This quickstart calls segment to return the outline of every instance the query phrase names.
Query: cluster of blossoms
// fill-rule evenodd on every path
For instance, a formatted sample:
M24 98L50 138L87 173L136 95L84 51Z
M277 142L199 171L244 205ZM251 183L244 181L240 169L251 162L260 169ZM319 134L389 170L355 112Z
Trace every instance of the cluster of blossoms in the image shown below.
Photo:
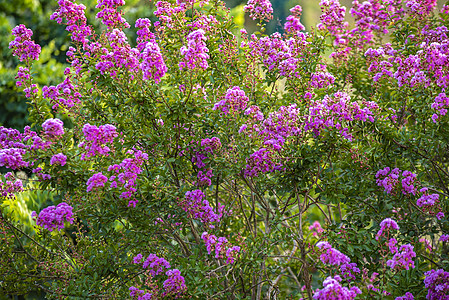
M149 254L149 255L144 261L142 254L139 254L133 258L133 263L136 264L142 264L142 268L147 270L148 269L149 274L154 277L154 276L158 275L163 272L164 272L164 269L170 269L171 266L170 266L169 262L164 259L165 258L160 258L154 254Z
M315 221L312 225L309 226L309 230L312 231L313 236L316 237L321 234L324 230L321 226L321 225L319 221Z
M4 175L5 182L4 183L1 179L0 182L0 197L7 197L11 198L15 196L13 194L18 193L23 191L23 184L21 180L20 179L16 179L12 173L10 172L9 172Z
M246 131L250 137L255 133L255 137L262 137L263 141L263 147L251 154L247 160L247 164L244 171L245 176L255 177L262 173L273 172L282 169L282 164L279 160L279 156L278 152L282 149L286 139L291 136L298 136L301 132L300 127L300 113L295 103L287 107L281 106L277 111L270 113L265 119L258 106L252 106L245 111L245 114L249 116L248 122L241 128L239 132Z
M262 148L251 154L249 158L246 159L247 164L244 171L244 175L248 177L255 177L262 173L273 172L277 170L281 170L282 165L276 162L276 158L272 151L265 148Z
M432 269L424 274L425 276L424 282L425 286L428 290L428 293L426 299L431 300L438 300L449 299L449 273L442 269L434 270Z
M82 148L88 152L82 154L81 159L84 160L97 155L107 155L110 149L106 144L108 143L112 143L114 138L118 135L115 126L109 124L97 126L88 124L84 124L83 131L85 141L79 143L78 147Z
M142 268L149 271L146 272L152 277L156 276L163 273L166 268L165 274L168 278L163 282L164 291L161 296L162 298L167 297L174 296L178 296L185 292L187 288L185 284L185 280L178 269L170 269L171 267L168 261L163 258L160 258L154 254L150 254L144 261L142 254L139 254L133 258L133 264L142 264ZM133 286L129 288L130 292L130 296L135 298L144 300L151 299L160 299L156 296L158 292L157 287L149 293L148 293Z
M397 244L397 240L394 238L389 238L390 234L390 230L399 230L399 226L394 220L390 218L385 218L380 224L380 229L377 233L375 239L378 240L382 237L388 238L388 246L391 253L394 254L393 258L387 261L387 265L393 269L405 268L407 271L410 267L415 268L413 258L416 257L416 253L413 250L413 246L409 244L402 245L398 250Z
M193 218L199 220L205 224L208 224L211 228L215 227L211 223L220 222L224 212L224 206L218 203L217 212L211 207L208 201L204 199L206 195L200 190L195 190L186 192L184 200L179 205Z
M144 161L148 160L148 155L140 150L136 151L132 150L128 150L127 154L133 154L135 158L127 158L123 160L119 165L115 164L108 167L108 171L116 173L108 179L112 182L111 183L110 188L117 188L119 185L122 186L125 191L120 195L120 198L129 199L131 198L133 194L137 191L136 186L135 188L138 175L142 173L142 166ZM129 200L128 206L132 206L135 207L137 203L137 200Z
M24 127L24 134L15 129L10 129L0 126L0 167L6 167L14 170L35 165L33 161L27 162L24 157L29 152L45 149L49 148L55 139L64 134L63 123L60 119L47 119L42 125L43 130L42 135L45 139L45 140L38 136L36 132L31 131L29 126Z
M50 165L59 165L64 166L66 163L67 158L64 154L60 153L53 155L51 159L50 160Z
M434 101L430 106L438 112L432 115L432 120L436 123L438 118L445 116L449 107L449 97L445 94L447 93L439 93L441 94L437 95Z
M184 57L183 61L179 62L179 66L180 70L186 68L192 70L197 68L208 69L208 64L207 59L210 59L208 54L209 50L206 45L205 41L207 40L204 30L199 29L190 33L187 37L187 46L181 47L180 52Z
M0 167L6 167L14 170L29 166L29 162L27 162L23 160L23 156L25 155L26 151L25 149L17 148L8 148L4 149L0 149Z
M64 134L63 123L61 120L57 119L47 119L42 125L44 135L48 137L49 138L56 138L63 135Z
M413 12L419 15L423 15L424 16L428 15L433 11L437 4L437 0L424 0L426 1L420 0L406 0L405 3L407 8L408 8Z
M304 25L300 22L300 18L302 13L302 9L301 6L297 5L296 6L290 9L291 15L290 15L286 18L286 22L284 25L284 29L285 31L293 34L298 32L301 31L305 30L305 29Z
M268 21L272 19L273 17L272 12L273 14L273 9L270 1L268 0L248 0L247 4L244 7L244 12L249 12L249 16L254 20L258 19Z
M162 295L162 297L175 296L177 296L181 294L187 290L187 288L185 284L185 280L181 273L178 269L173 269L166 272L168 279L163 282L163 286L165 291Z
M42 89L43 97L49 99L53 104L52 108L57 109L61 106L70 108L77 104L81 103L81 95L78 90L78 85L72 83L70 77L66 77L63 82L55 86L44 86Z
M398 230L399 230L399 226L398 226L397 222L390 218L385 218L380 224L380 229L377 233L375 239L378 240L379 240L380 237L384 237L389 235L391 229Z
M420 193L422 193L422 196L418 199L416 203L419 207L423 209L424 212L427 212L432 215L436 215L436 217L440 220L444 217L444 213L441 210L441 208L439 204L439 194L429 194L428 192L428 188L424 188L420 189Z
M408 292L403 296L394 298L396 299L394 300L414 300L414 297L412 293Z
M199 186L211 186L211 178L214 176L211 169L206 169L206 163L203 161L209 158L207 155L212 154L220 149L222 145L220 139L217 137L213 137L209 138L202 139L200 145L201 145L201 149L195 148L193 150L194 152L191 160L194 165L199 169L197 176L197 180L196 185Z
M441 235L441 236L439 240L440 241L445 242L449 241L449 236L448 234L445 234Z
M105 184L108 180L108 178L100 172L99 172L90 177L86 183L87 187L86 191L89 192L95 189L102 187L104 187Z
M276 32L270 36L266 36L259 39L253 34L248 42L242 42L242 47L247 45L251 51L250 53L253 58L258 60L260 59L269 72L276 72L283 76L300 78L299 72L297 71L301 58L300 58L303 53L301 51L307 43L305 34L300 35L297 39L293 38L290 38L286 40L280 35L282 34Z
M237 85L233 87L228 89L225 95L224 99L223 99L215 104L213 109L215 110L219 109L226 114L230 111L234 113L234 112L238 112L246 109L249 100L244 91L240 89Z
M361 3L357 0L353 2L353 6L350 11L351 15L355 18L356 26L351 32L352 35L358 34L366 36L366 43L373 41L373 32L388 33L387 27L389 26L390 22L398 20L403 14L403 10L400 0L390 0L386 1L372 0L365 1Z
M90 51L84 54L88 56L93 56L97 59L97 63L95 65L96 69L100 71L101 74L109 73L111 77L116 78L120 69L124 68L132 74L130 76L132 80L140 69L139 66L139 57L140 53L138 49L130 47L125 34L122 30L116 28L111 31L106 33L106 37L110 47L102 47L100 43L92 43L86 48Z
M320 241L316 245L319 249L320 255L320 259L323 264L334 266L339 266L341 275L345 278L351 279L355 279L355 273L360 273L360 269L358 268L356 263L351 263L349 257L342 253L338 250L332 247L329 242L324 241Z
M385 192L388 194L394 194L397 187L405 195L409 194L416 195L416 190L414 184L416 180L416 174L406 170L402 172L399 168L395 168L390 171L390 167L386 167L380 170L376 173L376 182L378 186L384 187ZM401 187L399 187L399 183L401 180ZM400 178L402 175L402 179Z
M392 259L387 261L387 266L388 266L392 269L400 269L401 267L407 269L405 270L409 270L410 267L413 268L415 267L414 263L413 258L416 257L416 253L413 250L413 246L409 244L405 244L400 247L398 252L394 255Z
M160 22L156 22L159 27L159 23L162 23L162 26L166 26L169 28L173 28L173 20L172 16L176 14L181 14L185 12L187 8L185 2L182 2L178 1L178 5L172 6L172 4L166 1L160 1L156 2L156 11L154 11L154 15L159 18Z
M376 174L376 181L377 185L383 187L386 193L394 195L399 189L405 195L409 194L416 195L418 192L415 186L415 183L417 175L407 170L403 171L397 168L390 170L389 166L379 170ZM436 215L437 219L442 219L444 215L439 204L439 194L428 194L428 188L424 187L419 190L421 197L416 201L417 206L432 215Z
M54 228L55 229L59 230L64 228L64 221L67 221L72 224L73 223L72 212L73 208L64 202L63 202L55 206L50 206L44 209L37 216L37 213L33 211L31 216L36 219L36 224L45 228L52 232Z
M317 100L312 102L309 111L305 125L305 130L312 130L317 136L324 128L334 128L338 129L341 135L351 141L352 136L349 132L349 128L344 126L344 122L349 122L357 120L365 122L366 121L374 122L373 113L378 110L378 106L375 102L369 101L363 101L363 108L356 102L350 102L350 98L348 94L344 92L338 92L331 96L326 95L323 100Z
M323 289L317 289L313 295L313 299L322 300L338 299L345 300L352 300L356 298L358 294L362 293L360 289L354 286L350 288L345 287L341 285L342 278L337 275L335 276L326 278L323 283Z
M93 34L91 27L87 25L87 20L85 16L85 12L86 7L82 4L77 4L69 0L59 0L58 2L59 8L51 15L50 19L55 20L59 24L63 23L63 18L67 19L66 20L66 30L72 34L71 37L72 41L77 42L84 44L88 43L88 37Z
M373 80L377 81L384 76L390 77L396 80L398 86L407 86L411 88L417 87L422 88L427 88L432 84L434 84L442 89L442 93L449 85L449 67L448 60L449 48L448 27L442 26L431 28L427 25L421 29L420 36L411 35L407 37L408 43L413 43L419 45L419 49L414 53L403 53L404 49L395 50L388 44L378 49L368 49L365 55L371 63L368 71L373 73ZM446 99L440 94L437 98L433 108L438 110L440 105L444 105ZM432 119L435 123L439 115L435 114ZM446 113L443 109L441 113Z
M150 40L152 41L147 42L143 51L141 55L142 61L140 67L143 73L143 79L145 80L154 79L155 83L159 83L161 79L165 74L168 70L161 53L158 45L155 40Z
M341 6L338 0L323 0L319 3L322 11L320 18L321 23L316 26L322 30L327 29L330 33L338 38L345 30L348 26L348 23L344 20L345 18L346 8L343 6Z
M32 30L27 28L22 24L21 24L12 29L12 34L14 35L15 39L9 43L9 48L13 50L13 56L17 56L18 59L22 62L27 62L31 60L38 60L41 51L41 47L33 42L31 39L31 37L33 34Z
M215 258L222 259L226 258L226 264L230 264L234 263L237 256L241 249L241 246L234 246L224 237L218 237L214 235L204 231L201 237L205 242L208 253L215 252Z
M150 300L153 298L153 294L151 293L147 293L143 290L141 290L133 286L132 285L129 289L130 293L130 297L132 297L132 299L143 300Z
M118 6L123 6L126 2L123 0L98 0L97 8L101 9L96 16L97 19L101 19L101 22L110 28L114 28L123 26L129 28L130 26L122 16L122 12L117 10Z
M314 72L316 73L312 73L311 78L310 85L313 87L318 89L325 88L331 85L335 82L335 77L331 74L327 72Z

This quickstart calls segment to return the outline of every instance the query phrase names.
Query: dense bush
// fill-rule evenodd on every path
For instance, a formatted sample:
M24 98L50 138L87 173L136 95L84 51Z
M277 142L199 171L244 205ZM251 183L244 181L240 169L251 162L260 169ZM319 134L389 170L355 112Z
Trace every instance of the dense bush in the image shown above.
M449 141L446 88L449 83L449 5L435 12L436 1L386 0L354 1L350 12L356 21L352 29L345 20L346 9L336 0L322 0L320 23L308 34L300 22L301 6L294 7L284 26L285 33L264 34L264 24L273 17L269 0L250 0L243 9L260 23L260 31L250 35L233 23L228 11L220 0L157 1L154 22L144 18L135 21L136 47L132 47L126 35L132 31L121 11L124 0L98 0L96 18L103 23L103 31L94 30L85 16L85 6L68 0L59 0L59 7L50 18L66 26L74 45L66 53L71 66L64 71L65 79L58 85L40 87L34 83L33 62L38 59L41 47L32 41L32 31L21 25L14 28L10 48L22 63L16 79L29 101L31 126L21 131L0 127L0 167L11 169L0 182L1 200L0 287L3 294L24 294L37 288L49 298L166 299L183 298L214 299L449 299L447 199L449 192ZM24 190L43 190L52 201L31 214L35 225L33 231L15 219L14 200ZM64 116L64 122L54 116Z

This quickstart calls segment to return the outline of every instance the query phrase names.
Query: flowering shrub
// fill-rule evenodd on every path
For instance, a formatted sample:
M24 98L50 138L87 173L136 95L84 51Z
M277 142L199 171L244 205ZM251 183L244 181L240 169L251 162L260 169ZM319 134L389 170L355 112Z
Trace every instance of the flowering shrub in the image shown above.
M234 24L229 11L220 0L157 1L151 18L139 18L132 27L123 12L124 0L98 0L95 8L70 0L60 0L51 18L66 28L73 44L68 49L64 81L55 86L37 86L32 63L40 57L40 46L32 41L32 31L22 24L12 30L11 52L25 65L18 68L17 85L29 102L31 126L21 131L0 127L0 165L9 172L0 179L0 258L1 292L10 296L34 290L45 291L47 298L168 299L437 299L449 298L447 281L449 226L448 216L449 140L446 91L449 81L448 46L449 6L438 12L435 1L368 0L362 3L355 1L349 11L336 0L322 0L320 23L308 33L301 23L302 7L294 6L284 23L285 32L266 35L262 29L252 34ZM249 0L243 10L263 28L272 17L273 8L268 0ZM25 190L39 190L50 199L40 207L31 202L13 206ZM29 214L36 226L27 229L10 211L27 206L41 212ZM96 28L83 12L95 9L100 28ZM353 27L347 19L349 14L356 19ZM131 31L138 33L135 41L129 39Z

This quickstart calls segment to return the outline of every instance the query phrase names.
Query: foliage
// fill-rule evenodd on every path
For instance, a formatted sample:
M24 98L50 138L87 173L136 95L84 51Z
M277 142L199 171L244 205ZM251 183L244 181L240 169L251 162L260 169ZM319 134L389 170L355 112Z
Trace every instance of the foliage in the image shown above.
M243 9L259 19L260 31L250 35L237 27L221 0L156 2L153 19L137 19L132 30L122 12L123 0L99 0L96 9L97 27L89 24L84 12L93 9L68 0L61 0L51 19L65 27L73 43L66 53L70 67L65 69L63 82L41 87L31 71L36 56L46 54L32 39L32 32L23 25L13 28L12 54L21 61L16 80L28 99L31 126L21 131L0 127L0 165L13 171L2 176L0 288L3 294L24 294L37 288L49 298L166 299L184 298L207 299L294 299L444 299L449 293L447 283L449 226L447 213L449 191L447 111L449 6L435 12L435 2L369 0L370 6L355 1L350 11L356 21L352 29L345 20L345 8L336 0L323 0L320 21L313 32L305 33L300 22L301 6L294 7L284 26L285 33L264 34L264 21L272 19L270 1L250 1ZM30 214L36 225L31 233L17 214L16 200L24 190L47 195L54 199ZM28 182L19 177L20 170L29 174Z

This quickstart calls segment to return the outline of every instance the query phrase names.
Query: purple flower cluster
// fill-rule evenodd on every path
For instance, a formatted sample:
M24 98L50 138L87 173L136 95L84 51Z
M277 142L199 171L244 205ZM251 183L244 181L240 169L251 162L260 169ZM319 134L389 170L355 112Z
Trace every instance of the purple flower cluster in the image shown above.
M327 72L314 72L316 73L312 73L311 78L310 85L315 88L319 89L327 87L331 85L335 82L335 77L331 74Z
M82 148L88 152L82 154L81 159L84 160L97 155L107 155L110 150L110 148L105 144L112 143L114 138L118 135L115 126L109 124L97 126L88 124L85 124L83 128L83 132L85 140L78 145L78 147Z
M405 3L407 8L409 8L412 12L416 14L425 16L430 14L436 6L437 4L437 0L406 0Z
M13 56L17 56L22 63L23 61L28 62L32 60L39 60L39 55L41 51L41 47L33 42L30 37L34 34L31 29L26 28L26 25L21 24L12 29L12 33L15 37L15 39L9 43L9 48L13 50Z
M140 70L139 65L139 56L141 55L138 49L131 47L128 42L125 33L120 29L115 28L109 32L106 32L106 36L110 46L112 49L105 47L98 43L92 43L87 47L89 51L89 55L97 58L96 69L100 71L101 75L107 72L114 78L116 78L120 69L124 68L131 73L131 78L134 78L135 74ZM88 55L87 51L84 55Z
M414 297L412 293L408 292L403 296L394 298L396 299L394 300L414 300Z
M44 86L42 89L44 99L45 98L50 99L53 105L52 108L57 109L61 106L65 107L70 108L77 104L81 102L81 95L78 90L78 85L72 83L70 77L66 77L63 82L55 86Z
M392 269L400 269L401 267L407 269L405 270L409 270L410 267L413 268L415 267L414 263L413 258L416 257L416 253L413 250L413 246L409 244L405 244L400 247L398 252L394 255L392 259L387 261L387 266L388 266Z
M53 155L51 159L50 160L50 165L59 165L64 166L66 163L67 158L63 153L60 153Z
M50 20L56 20L57 24L61 24L64 18L66 18L66 30L71 33L73 33L71 37L72 41L82 43L84 46L88 41L88 37L93 34L91 27L87 25L87 20L85 16L85 12L86 7L82 4L77 4L69 0L59 0L58 2L59 8L51 15Z
M184 200L179 205L193 218L199 220L205 224L209 225L212 229L214 227L212 223L216 222L220 222L224 212L224 206L218 203L217 214L214 210L210 205L208 201L204 199L206 195L200 190L195 190L186 192Z
M110 188L116 188L120 186L125 190L120 196L120 198L129 199L128 206L132 206L135 207L138 201L130 199L134 193L138 190L135 188L138 175L142 173L142 166L144 161L148 160L148 155L140 150L138 151L130 150L126 153L130 154L134 154L134 158L127 158L122 161L119 165L115 164L108 167L108 171L116 173L108 179L112 182L111 183Z
M249 100L244 91L237 86L233 87L228 89L223 100L220 101L215 104L213 110L221 109L226 115L230 111L234 112L238 112L246 109Z
M168 70L161 53L158 44L153 40L146 43L145 47L141 55L142 61L140 67L143 73L143 79L147 80L151 78L155 80L156 83L159 83L161 78L163 77Z
M0 167L5 167L14 170L29 166L29 163L23 160L23 156L24 156L26 152L27 151L21 148L7 148L5 149L0 149Z
M276 162L274 155L273 150L269 150L265 148L262 148L251 154L249 158L247 158L246 162L247 164L244 171L244 175L248 177L255 177L262 173L273 172L281 169L282 165Z
M186 291L187 289L186 285L185 284L185 280L178 269L173 269L166 272L168 279L163 282L163 286L165 290L165 291L161 297L175 296L179 295Z
M435 99L433 103L432 102L431 107L437 111L437 113L432 115L432 121L436 123L438 118L446 115L447 111L449 107L449 97L445 94L447 93L440 93Z
M45 228L52 232L56 227L57 231L64 228L64 220L72 224L73 223L72 212L73 208L64 202L63 202L55 206L50 206L44 209L40 212L38 217L36 212L32 211L32 217L36 219L36 224Z
M215 151L219 150L222 146L220 139L217 137L213 137L211 138L206 138L201 140L201 147L203 147L205 152L208 153L212 153Z
M123 6L126 2L123 0L98 0L96 8L101 9L97 14L96 17L98 19L110 29L122 26L129 29L130 26L122 16L122 12L117 10L118 6Z
M449 241L449 234L442 234L440 238L439 237L439 241L444 242L445 242Z
M312 130L317 136L324 128L334 128L338 129L341 135L351 141L352 136L349 132L349 128L344 126L344 122L349 122L357 120L365 122L366 121L374 122L373 113L378 109L378 105L374 102L368 101L363 101L363 109L358 102L350 102L350 98L348 94L343 92L338 92L331 96L327 95L321 100L312 101L305 126L305 130Z
M383 237L389 234L390 230L390 229L399 230L399 228L398 224L394 220L390 218L387 218L380 222L380 229L377 233L375 239L378 240L379 240L380 237Z
M338 37L339 35L343 33L348 26L348 23L344 21L345 17L346 9L344 6L341 6L338 0L323 0L319 3L322 11L320 18L321 23L316 26L322 30L326 29L333 35Z
M23 184L21 180L20 179L16 179L12 173L10 172L9 172L4 175L5 181L0 180L0 197L14 198L14 193L19 193L23 191Z
M361 3L357 0L353 1L353 6L350 11L351 15L355 18L356 26L351 32L353 36L358 35L365 36L364 41L366 43L372 42L374 36L372 32L388 33L387 27L391 21L395 21L402 17L403 13L400 0L387 0L389 1L371 0L365 1Z
M304 25L300 22L300 18L302 13L302 9L301 6L297 5L296 6L290 9L291 15L290 15L286 18L286 22L284 25L284 29L286 32L294 34L305 29Z
M133 264L142 264L142 268L152 277L158 276L158 275L163 273L166 268L168 270L164 273L168 278L163 282L164 292L159 296L158 286L154 286L150 293L148 293L133 286L129 288L131 297L144 300L145 299L162 299L168 297L178 297L187 290L184 277L183 277L178 269L170 269L171 267L169 262L163 258L160 258L154 254L150 254L144 261L142 254L139 254L133 258Z
M428 295L427 293L426 299L431 300L445 300L449 299L449 273L442 269L434 270L432 269L424 274L425 276L424 282L425 286L428 290Z
M95 174L89 178L86 184L87 186L87 192L89 192L95 189L102 187L104 187L106 182L108 181L108 178L100 172Z
M386 167L380 170L376 174L376 182L378 186L384 187L385 192L389 194L394 194L397 186L401 191L404 195L411 194L416 195L416 189L414 185L416 180L416 174L406 170L402 171L397 168L392 169L390 173L390 167ZM401 187L399 188L399 182L401 182ZM400 178L402 175L402 179Z
M215 258L220 259L226 258L226 264L233 264L241 249L241 246L234 246L224 237L218 237L214 235L207 232L203 232L202 236L201 236L205 243L209 255L211 252L215 252Z
M440 220L444 217L444 213L441 210L439 198L439 194L429 194L428 192L428 188L424 188L420 189L420 193L422 193L422 196L418 199L416 203L419 207L423 209L424 212L427 212L432 215L436 215L436 217Z
M325 264L327 264L337 266L348 264L350 263L350 261L349 257L345 255L336 249L332 247L329 243L325 241L321 241L316 244L316 246L320 249L321 253L320 256L320 260Z
M330 277L326 278L323 283L323 289L317 289L313 295L313 299L320 300L352 300L356 298L358 294L362 293L360 289L354 286L350 288L345 287L340 284L342 278L338 276Z
M449 48L448 28L444 26L434 28L430 28L426 25L421 31L420 36L411 35L407 37L407 43L411 43L419 45L419 49L414 53L407 52L403 49L396 50L392 49L390 44L385 45L389 50L385 51L381 48L377 50L369 49L365 54L371 62L368 71L373 73L373 80L377 81L385 75L396 80L399 87L403 86L414 87L427 88L432 84L442 88L442 93L449 85L449 66L448 62ZM434 122L436 117L434 115Z
M208 64L207 59L209 59L209 55L206 53L210 52L205 43L206 39L204 30L199 29L190 33L187 37L187 46L181 47L180 52L183 57L183 61L179 62L179 66L180 70L186 68L192 70L197 68L208 69Z
M44 131L44 133L48 138L53 139L63 135L64 134L63 123L61 120L57 119L47 119L42 125L42 127Z
M288 77L300 77L299 72L297 71L300 60L301 51L304 47L297 39L291 38L286 40L278 33L274 33L270 36L266 36L259 39L254 35L251 36L251 40L246 43L249 48L252 56L256 59L261 59L268 71L277 71L280 75ZM241 45L244 46L245 42Z
M166 26L170 28L173 28L173 20L172 16L175 14L181 14L185 12L187 8L185 2L182 2L178 1L178 5L172 6L172 4L166 1L160 1L156 2L156 11L154 11L154 15L157 16L162 24L162 26ZM156 27L156 22L155 25Z
M254 20L258 19L268 21L272 19L273 17L272 12L273 14L273 9L270 1L268 0L248 0L247 4L244 7L244 12L249 12L249 16Z
M145 293L145 291L144 290L140 290L137 288L133 286L132 285L129 289L130 293L130 297L134 298L132 299L143 300L152 300L153 296L153 294L151 293Z
M133 258L133 263L138 264L142 264L142 268L144 269L148 269L150 275L154 277L154 276L159 275L159 274L164 272L164 269L170 269L170 265L168 261L163 258L160 258L154 254L149 254L149 255L144 261L142 254L139 254Z
M19 69L16 77L14 78L17 79L16 85L17 87L26 86L27 83L30 79L30 70L27 68L23 67L19 67Z
M135 27L140 29L137 32L137 40L136 40L138 44L137 47L139 51L143 51L145 47L147 41L154 40L155 40L155 35L150 31L151 21L147 18L138 18L135 23Z

